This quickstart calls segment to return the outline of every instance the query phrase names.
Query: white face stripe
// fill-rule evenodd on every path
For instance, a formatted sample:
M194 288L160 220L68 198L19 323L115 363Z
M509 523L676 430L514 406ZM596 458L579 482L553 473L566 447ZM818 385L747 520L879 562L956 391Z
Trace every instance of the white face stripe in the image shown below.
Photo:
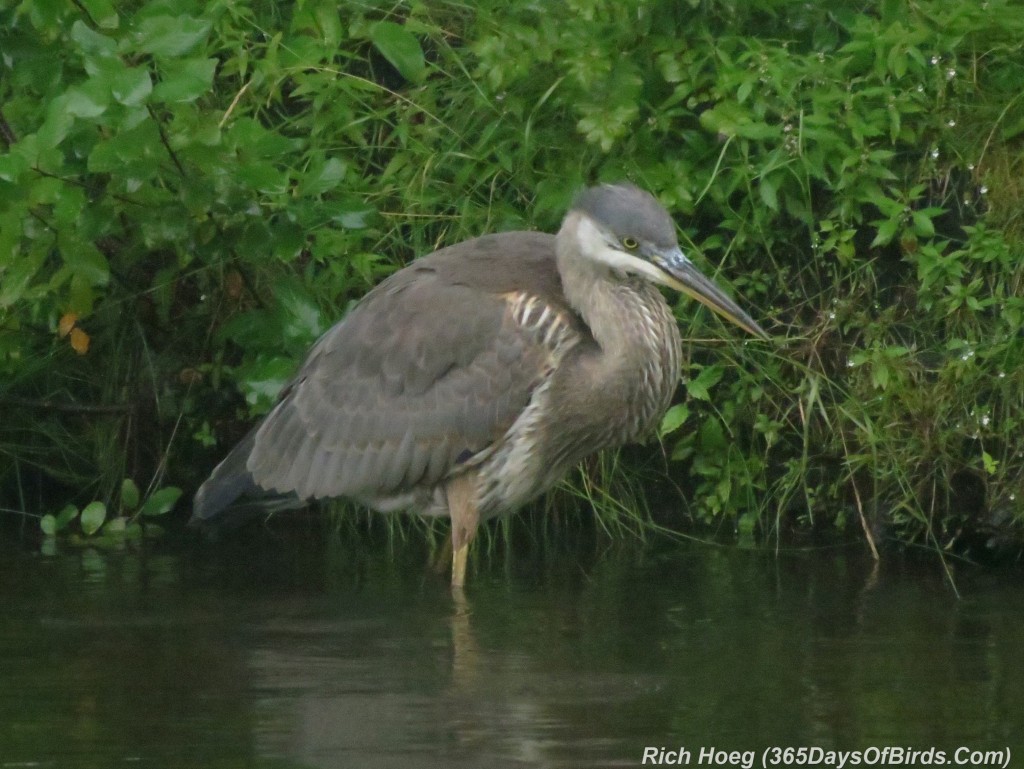
M668 275L650 262L609 246L606 239L592 219L584 215L579 217L576 234L581 251L597 261L619 271L639 275L655 283L678 289L678 283L671 280Z

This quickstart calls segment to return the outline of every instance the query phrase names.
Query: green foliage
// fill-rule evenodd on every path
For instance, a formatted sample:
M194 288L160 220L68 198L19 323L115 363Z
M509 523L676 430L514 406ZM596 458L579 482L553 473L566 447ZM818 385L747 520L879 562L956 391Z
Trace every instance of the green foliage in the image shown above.
M182 492L178 487L165 487L154 492L146 501L138 511L138 515L143 516L151 517L163 515L171 511L174 507Z
M406 80L416 83L421 83L425 76L425 64L423 52L416 36L401 25L390 21L378 21L371 26L370 37L375 47L384 57Z
M81 511L73 504L67 505L55 514L47 513L41 517L39 523L42 534L48 539L68 535L70 543L120 547L128 541L144 535L155 536L163 532L156 525L140 523L139 518L148 518L163 515L172 511L183 490L176 487L166 487L155 490L139 508L140 494L138 487L132 479L126 478L121 482L119 514L111 518L106 502L95 500L87 504ZM71 526L76 520L82 537Z
M691 341L685 398L665 416L662 433L695 519L732 518L745 537L795 523L842 527L863 517L872 530L944 547L1015 534L1024 513L1024 378L1022 272L1024 18L1012 2L860 2L571 0L563 4L415 2L384 7L345 3L49 2L26 0L0 10L0 493L20 509L60 509L68 499L114 505L141 513L174 504L170 494L140 503L123 478L169 478L180 487L193 487L253 417L266 411L312 340L379 279L416 255L483 231L556 226L577 187L589 181L630 178L658 193L684 227L684 242L731 283L778 343L745 342L687 301L677 307ZM44 518L44 531L100 518L94 507L89 520L65 512Z

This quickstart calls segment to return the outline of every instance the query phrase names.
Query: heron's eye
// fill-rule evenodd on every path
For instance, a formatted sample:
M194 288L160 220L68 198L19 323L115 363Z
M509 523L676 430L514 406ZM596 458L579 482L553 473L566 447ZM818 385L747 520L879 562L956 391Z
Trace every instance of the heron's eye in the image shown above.
M638 241L633 238L629 237L624 237L621 242L624 248L630 251L633 251L637 249L639 245Z

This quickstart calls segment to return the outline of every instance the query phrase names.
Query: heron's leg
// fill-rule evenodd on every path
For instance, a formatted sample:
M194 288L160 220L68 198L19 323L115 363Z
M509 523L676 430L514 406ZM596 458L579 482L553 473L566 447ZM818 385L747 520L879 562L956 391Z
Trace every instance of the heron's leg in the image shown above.
M465 575L468 559L468 542L453 552L452 574L451 587L455 590L461 591L464 586L465 580Z
M469 545L475 537L479 520L479 513L476 503L475 473L464 473L453 478L447 484L446 491L452 530L452 588L460 588L464 585Z

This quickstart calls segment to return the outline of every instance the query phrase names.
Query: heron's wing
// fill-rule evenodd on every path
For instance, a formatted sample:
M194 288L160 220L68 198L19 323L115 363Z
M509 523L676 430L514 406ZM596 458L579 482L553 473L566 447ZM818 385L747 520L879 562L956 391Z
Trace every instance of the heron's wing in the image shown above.
M320 339L276 406L239 450L245 453L243 468L257 488L307 498L344 496L376 498L438 483L453 469L500 439L527 405L534 390L550 373L556 347L577 332L571 312L560 299L551 236L518 233L475 240L421 259L380 285ZM199 518L214 514L201 512L201 498L213 498L214 486L197 494L196 510ZM517 249L538 264L514 264ZM531 277L514 279L510 276L528 268Z

